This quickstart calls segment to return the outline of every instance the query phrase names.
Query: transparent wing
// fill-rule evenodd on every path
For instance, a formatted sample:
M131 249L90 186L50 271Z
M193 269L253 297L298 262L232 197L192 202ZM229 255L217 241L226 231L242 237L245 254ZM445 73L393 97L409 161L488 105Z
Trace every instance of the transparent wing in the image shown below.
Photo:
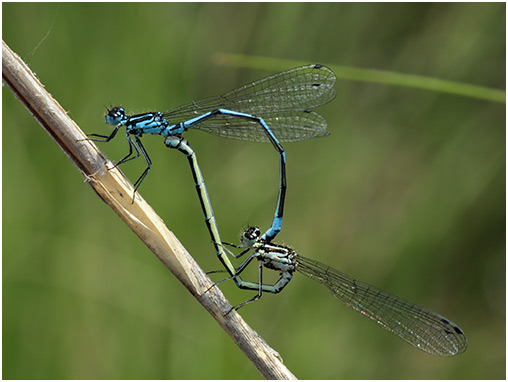
M329 134L326 128L326 121L311 109L327 103L333 99L336 94L333 88L336 80L335 74L328 68L322 65L307 65L282 72L248 84L219 96L193 102L171 110L164 114L165 118L171 123L177 123L182 122L219 108L250 114L264 119L277 137L283 141L295 141ZM194 126L197 128L218 135L240 139L267 142L266 135L257 122L234 117L221 115Z
M328 266L313 260L298 255L297 260L298 264L297 271L323 284L333 295L347 306L377 323L387 330L397 335L417 348L436 356L451 356L465 352L467 345L467 340L465 334L457 325L440 315L401 298L354 279Z
M277 114L276 116L272 115L263 118L279 141L284 142L290 142L317 137L325 136L330 134L326 128L327 126L326 120L320 115L312 111L296 112L283 112ZM223 137L250 141L265 142L270 142L265 132L261 129L259 124L249 120L226 115L219 115L197 126L198 129L204 131Z

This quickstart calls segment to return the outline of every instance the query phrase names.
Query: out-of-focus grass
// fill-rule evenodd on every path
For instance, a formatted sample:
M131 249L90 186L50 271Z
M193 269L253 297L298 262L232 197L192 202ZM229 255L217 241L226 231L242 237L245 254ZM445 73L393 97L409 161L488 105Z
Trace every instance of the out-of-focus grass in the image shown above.
M243 316L280 354L299 378L492 379L505 378L505 106L501 103L411 88L341 80L338 69L337 99L318 110L329 120L330 137L286 145L288 164L288 192L283 230L278 238L305 256L325 262L353 276L440 312L464 328L470 343L465 355L440 360L418 351L339 304L318 285L298 274L281 295L269 296L242 309ZM505 4L97 4L3 4L3 38L30 66L49 90L87 133L108 133L103 121L106 105L122 104L130 113L168 109L191 100L214 95L288 67L266 66L261 71L216 65L216 54L225 52L392 72L439 79L505 91ZM228 379L259 378L259 374L203 310L123 224L96 197L73 166L5 87L3 102L3 377L11 379ZM278 158L270 145L228 140L190 131L186 136L196 150L224 241L235 241L245 224L269 225L277 192ZM206 270L218 269L185 157L164 147L161 137L146 136L143 141L155 165L140 191ZM112 160L122 158L128 147L120 138L101 147ZM220 286L234 304L243 301L251 295L226 282ZM142 160L125 164L122 169L133 180L144 167Z
M468 84L436 78L379 70L360 68L338 65L333 65L332 68L338 77L342 80L349 80L378 83L389 85L403 86L470 97L495 102L506 103L506 92L503 90ZM224 64L234 67L242 67L254 69L270 69L279 68L283 70L288 67L304 65L305 62L293 60L286 60L278 58L237 54L217 53L216 58L217 64Z

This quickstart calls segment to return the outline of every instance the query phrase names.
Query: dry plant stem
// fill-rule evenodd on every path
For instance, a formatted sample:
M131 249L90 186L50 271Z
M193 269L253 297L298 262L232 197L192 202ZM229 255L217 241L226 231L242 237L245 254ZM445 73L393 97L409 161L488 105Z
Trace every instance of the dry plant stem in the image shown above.
M226 314L232 307L218 287L214 287L211 281L151 207L150 207L138 193L132 204L133 188L120 171L109 162L105 158L91 141L85 140L86 136L68 116L66 112L49 94L23 61L3 41L2 54L2 68L3 80L34 117L55 141L86 178L88 182L96 192L120 217L131 229L192 294L232 338L263 375L266 379L297 379L282 363L277 352L267 345L259 335L247 325L241 316L235 311Z

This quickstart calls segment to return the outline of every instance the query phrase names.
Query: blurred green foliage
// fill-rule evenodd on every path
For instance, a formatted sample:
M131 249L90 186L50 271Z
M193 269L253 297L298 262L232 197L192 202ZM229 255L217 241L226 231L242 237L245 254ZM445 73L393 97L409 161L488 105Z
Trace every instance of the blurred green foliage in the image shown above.
M317 284L298 275L281 295L270 295L240 310L247 321L280 353L288 367L301 379L505 379L505 104L422 90L338 79L336 100L319 110L328 120L331 137L286 145L288 163L288 193L283 231L278 238L301 253L443 314L460 325L468 335L469 347L464 355L442 360L420 352L342 306ZM190 100L218 94L281 69L253 70L221 65L218 54L233 53L381 70L438 78L505 90L505 3L349 4L318 3L202 4L3 3L3 39L28 65L86 133L108 133L103 121L105 106L121 104L131 113L168 109ZM3 377L9 379L260 379L259 373L194 299L85 184L83 177L5 86L3 95ZM186 136L197 152L224 241L235 241L245 224L269 225L277 192L278 158L270 145L229 140L191 131ZM185 157L164 147L162 138L148 136L143 140L155 165L140 191L206 271L219 268L207 233ZM122 157L127 147L121 137L100 148L114 161ZM220 286L234 305L252 296L226 282ZM134 181L145 165L140 159L121 168Z

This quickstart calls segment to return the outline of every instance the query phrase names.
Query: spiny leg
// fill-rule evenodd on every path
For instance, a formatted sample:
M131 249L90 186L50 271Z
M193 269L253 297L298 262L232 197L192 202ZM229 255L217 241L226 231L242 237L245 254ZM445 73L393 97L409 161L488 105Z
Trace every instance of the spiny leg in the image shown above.
M146 161L147 167L138 179L134 184L134 191L133 200L134 202L134 197L137 190L151 169L152 165L152 163L147 152L142 144L141 140L136 135L135 139L135 143L131 140L129 139L133 146L136 150L137 154L136 157L125 160L127 161L139 157L139 153L140 151ZM139 147L139 152L138 150Z

